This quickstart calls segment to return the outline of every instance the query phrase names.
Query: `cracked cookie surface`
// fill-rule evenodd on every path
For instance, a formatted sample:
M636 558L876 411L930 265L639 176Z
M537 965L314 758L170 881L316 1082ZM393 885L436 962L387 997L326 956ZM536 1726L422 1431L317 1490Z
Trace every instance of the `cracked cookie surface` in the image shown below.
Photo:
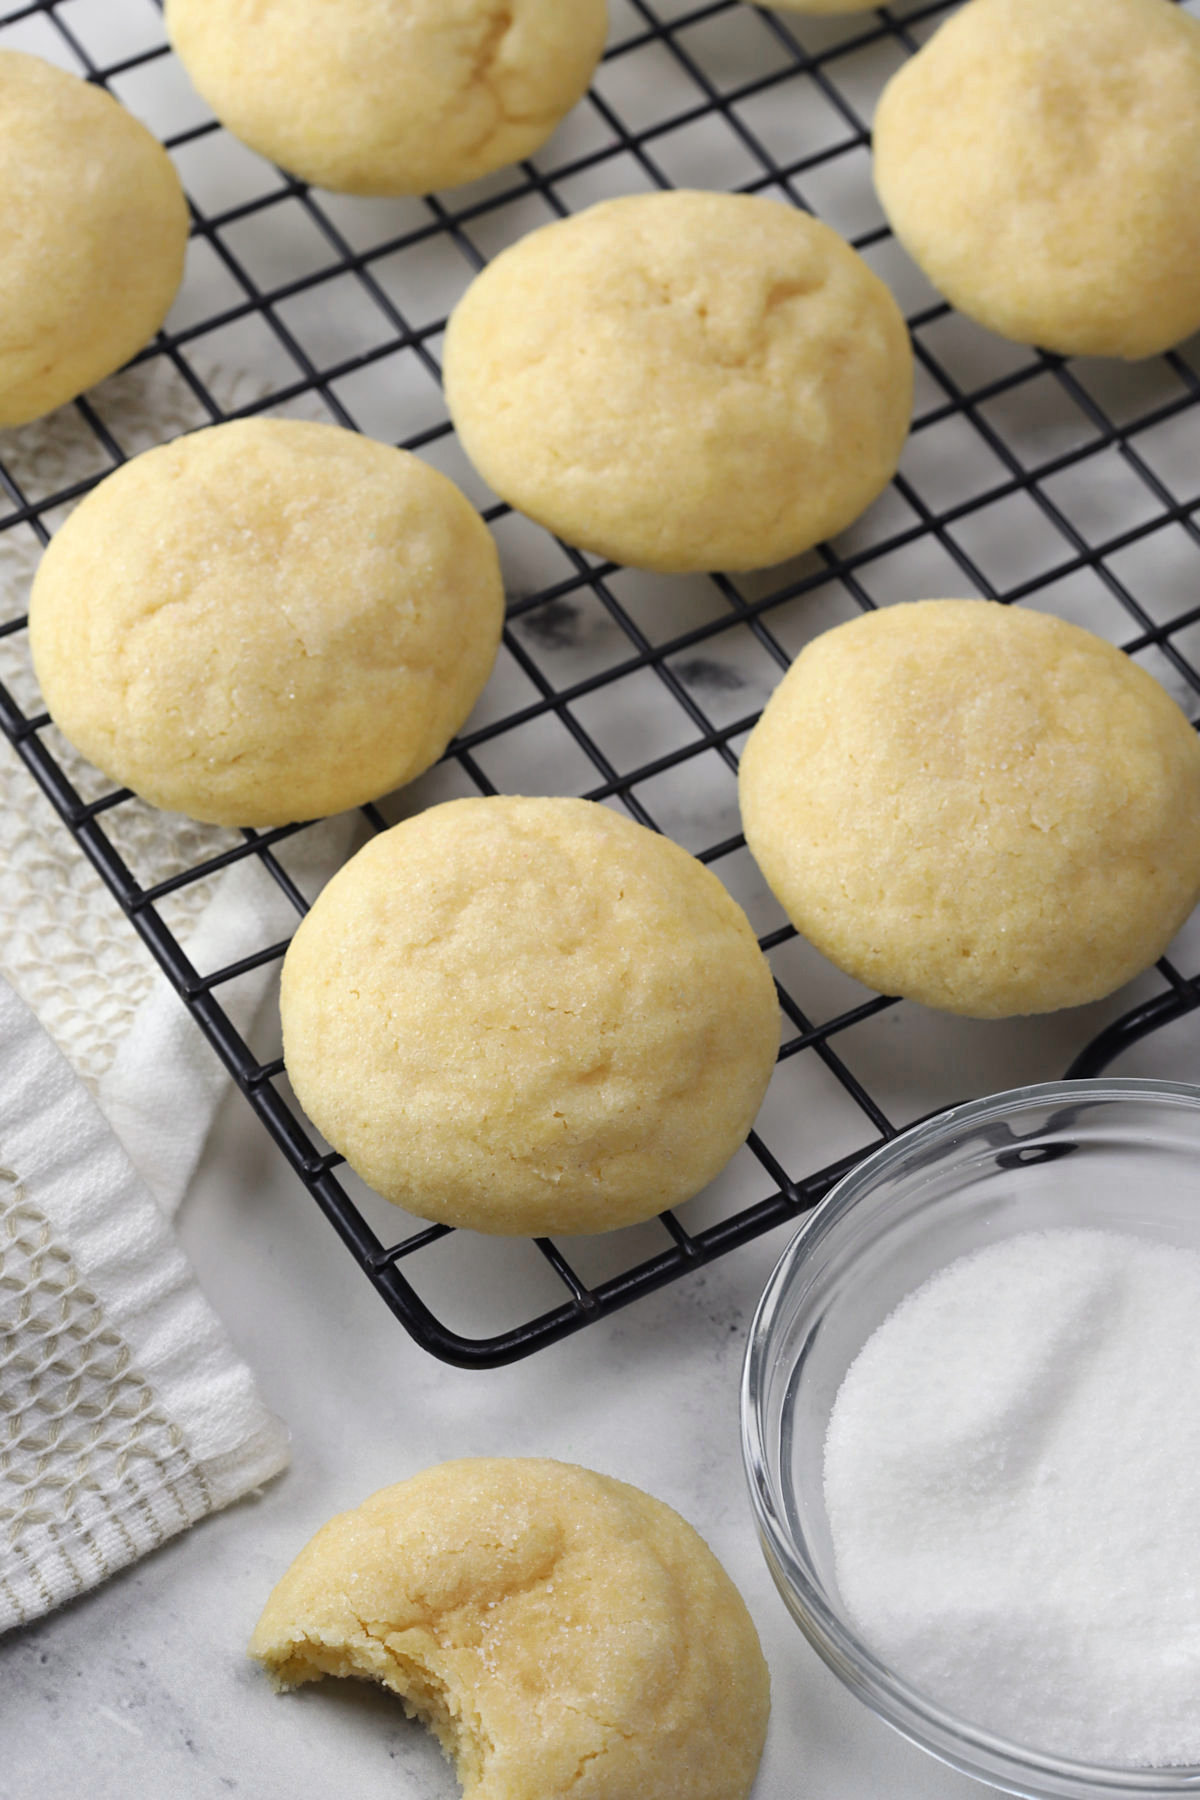
M767 567L848 526L891 480L908 429L912 398L912 356L905 324L889 291L836 232L793 207L762 197L681 191L617 198L535 231L502 253L476 278L450 318L444 358L447 401L467 455L501 497L570 543L634 566L673 571Z
M273 161L321 187L365 195L420 194L465 183L530 155L583 96L603 48L607 27L606 0L166 0L167 33L198 90L232 133Z
M421 1217L500 1234L603 1231L644 1219L688 1198L719 1172L746 1136L770 1078L778 1045L779 1011L770 970L745 915L714 874L677 845L608 808L587 800L493 797L454 801L430 809L372 840L333 878L297 931L284 961L281 996L285 1060L297 1098L319 1129L378 1193Z
M540 1459L479 1458L444 1463L380 1492L321 1528L271 1594L249 1648L283 1689L330 1675L366 1678L389 1686L434 1732L459 1772L465 1800L741 1800L752 1786L766 1730L770 1684L754 1626L732 1581L694 1529L664 1503L627 1484L573 1465Z
M106 92L33 55L5 49L0 54L0 212L4 220L4 254L0 264L0 426L19 425L46 414L114 372L159 329L182 279L189 222L183 191L169 157L149 131Z
M875 186L893 231L936 287L961 311L1004 337L1066 354L1142 358L1167 349L1200 328L1200 21L1167 0L973 0L949 18L887 84L877 108L873 133Z
M486 682L498 647L504 603L498 556L486 525L451 481L413 456L334 426L282 420L243 420L203 430L136 456L97 486L58 530L38 569L30 602L30 641L36 672L50 712L65 736L106 774L159 807L218 824L262 826L324 816L381 796L419 774L439 756Z
M1152 676L1108 642L1048 614L982 601L934 600L889 606L823 633L805 648L773 695L742 754L739 789L747 845L798 930L844 970L874 988L967 1016L994 1017L1044 1012L1101 998L1150 965L1189 915L1200 891L1200 744L1182 711Z

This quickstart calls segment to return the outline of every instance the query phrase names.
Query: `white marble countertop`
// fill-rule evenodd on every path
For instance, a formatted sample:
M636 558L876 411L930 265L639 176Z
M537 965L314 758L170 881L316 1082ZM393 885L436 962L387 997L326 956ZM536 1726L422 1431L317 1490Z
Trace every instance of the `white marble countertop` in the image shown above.
M722 1559L750 1604L772 1672L774 1713L754 1800L852 1800L856 1796L966 1800L986 1792L904 1742L841 1688L793 1627L757 1548L741 1467L736 1401L745 1328L784 1237L782 1230L522 1363L497 1371L456 1371L415 1347L351 1261L238 1095L230 1095L183 1213L182 1235L206 1291L293 1437L291 1468L261 1495L208 1519L91 1594L0 1643L0 1800L65 1800L82 1790L90 1800L205 1800L226 1792L267 1800L301 1791L400 1795L406 1800L453 1800L458 1784L430 1740L388 1695L354 1683L328 1683L279 1699L245 1656L245 1643L270 1586L303 1542L330 1514L438 1459L476 1453L552 1455L610 1472L652 1491L689 1517Z

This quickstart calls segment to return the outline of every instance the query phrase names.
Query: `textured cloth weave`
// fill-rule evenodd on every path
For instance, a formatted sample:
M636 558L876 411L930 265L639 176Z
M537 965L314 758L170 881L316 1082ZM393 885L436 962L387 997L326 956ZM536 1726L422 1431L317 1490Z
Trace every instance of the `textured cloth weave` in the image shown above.
M287 1462L286 1433L265 1409L217 1319L203 1299L165 1218L117 1143L96 1103L22 1003L0 982L0 1629L23 1623L81 1592L198 1519L270 1478Z

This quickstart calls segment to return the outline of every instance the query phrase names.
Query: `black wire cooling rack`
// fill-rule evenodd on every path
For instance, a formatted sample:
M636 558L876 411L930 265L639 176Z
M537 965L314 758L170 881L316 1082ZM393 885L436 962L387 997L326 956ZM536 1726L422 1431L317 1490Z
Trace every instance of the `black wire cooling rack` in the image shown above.
M287 939L257 944L225 968L199 968L168 922L172 897L239 864L251 864L301 914L307 902L294 857L313 827L230 834L184 869L134 866L119 819L143 804L124 791L85 792L38 700L0 686L0 724L291 1164L381 1295L420 1343L443 1359L476 1367L516 1359L802 1213L866 1152L918 1115L981 1092L1069 1073L1088 1075L1200 1003L1200 933L1112 1001L1046 1020L987 1025L939 1018L861 989L808 950L765 894L738 829L734 782L738 750L775 682L807 638L859 609L922 596L974 595L1056 611L1110 637L1154 671L1194 717L1200 707L1200 350L1196 343L1137 367L1062 359L1002 343L953 314L926 285L887 232L870 190L868 120L880 86L950 10L944 2L826 20L724 0L613 0L611 41L591 94L538 156L481 184L418 202L353 201L311 190L244 151L203 111L168 52L152 0L40 0L0 9L0 45L39 51L109 88L162 135L189 189L193 251L180 304L135 366L163 371L194 405L195 423L303 409L404 445L447 469L482 505L500 544L511 596L503 653L489 692L439 768L389 804L362 809L364 832L450 793L581 792L672 834L717 871L752 914L777 977L788 1036L756 1131L720 1182L674 1215L600 1239L513 1244L410 1222L367 1193L297 1112L279 1056L252 1047L230 1016L229 998L248 974L280 962ZM917 421L891 490L851 532L790 565L749 577L653 578L566 549L485 495L460 456L439 398L439 343L451 305L487 258L531 227L608 195L675 184L771 193L826 217L891 284L910 318L918 365ZM65 508L129 452L106 414L104 386L73 405L95 467L51 492L31 476L16 433L0 433L1 533L34 533L42 545ZM222 358L255 377L248 398L211 377ZM9 654L21 655L25 618L0 623Z

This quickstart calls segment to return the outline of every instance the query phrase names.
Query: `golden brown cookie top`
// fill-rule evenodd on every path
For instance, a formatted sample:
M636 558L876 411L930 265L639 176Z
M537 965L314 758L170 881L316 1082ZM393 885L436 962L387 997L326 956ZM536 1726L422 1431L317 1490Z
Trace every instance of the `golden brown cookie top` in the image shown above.
M5 249L0 264L0 425L17 425L46 414L116 370L158 330L182 280L189 216L181 185L166 151L143 125L106 92L30 54L0 49L0 211L5 223Z
M385 794L431 765L466 716L493 665L504 613L497 549L480 517L450 480L415 457L332 425L252 419L212 427L139 455L103 481L61 526L39 566L30 603L30 635L35 667L51 714L70 741L110 776L158 806L217 823L270 826L332 813Z
M1153 962L1190 911L1200 890L1200 744L1183 714L1157 682L1109 642L1046 614L978 601L937 600L897 605L857 618L811 641L770 700L742 755L740 793L747 842L774 892L799 930L844 969L873 987L953 1012L984 1016L1046 1011L1099 998Z
M879 196L896 235L952 304L1005 337L1067 353L1142 358L1178 342L1200 327L1200 22L1170 0L973 0L949 18L883 90L874 122L874 176Z
M173 46L202 96L232 133L277 164L322 187L365 195L412 195L461 184L522 159L541 144L583 95L602 51L608 25L604 0L370 0L167 0L166 23Z
M579 799L495 797L460 800L432 808L372 840L332 879L300 927L285 958L281 997L285 1058L298 1098L319 1129L376 1191L419 1216L495 1233L600 1232L644 1218L690 1197L722 1168L745 1137L765 1091L778 1046L779 1014L771 973L745 915L717 878L682 848L605 806Z
M539 229L503 252L473 283L451 317L444 354L448 403L467 454L501 497L574 544L629 564L670 571L767 566L842 529L872 501L893 474L911 417L912 359L905 324L888 290L836 231L792 207L761 197L682 191L618 198Z
M249 1650L285 1688L329 1674L363 1676L393 1688L430 1725L457 1766L467 1800L731 1800L748 1795L761 1752L769 1702L768 1675L754 1628L737 1590L701 1537L673 1510L633 1486L570 1464L536 1459L479 1458L444 1463L382 1491L320 1529L276 1587L254 1632Z

